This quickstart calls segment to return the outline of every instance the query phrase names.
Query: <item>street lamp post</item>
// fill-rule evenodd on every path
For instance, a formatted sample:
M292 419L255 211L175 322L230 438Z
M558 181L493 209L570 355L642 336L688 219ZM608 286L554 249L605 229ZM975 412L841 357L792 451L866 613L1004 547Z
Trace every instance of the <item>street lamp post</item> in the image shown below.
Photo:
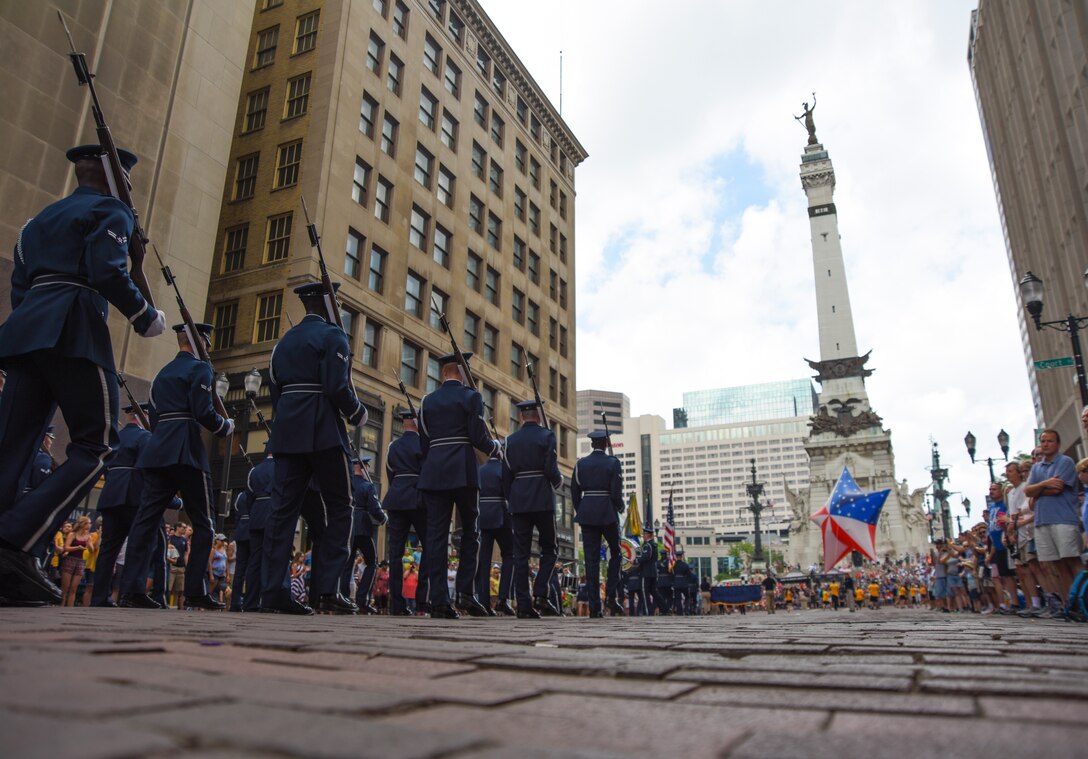
M935 503L935 508L939 511L943 536L947 538L951 537L951 517L950 508L947 500L950 493L944 489L944 481L948 476L948 469L940 467L940 460L938 446L935 441L932 445L932 458L931 475L933 486L933 495Z
M752 558L752 562L760 562L764 561L762 546L760 516L764 507L758 498L764 493L764 484L756 481L756 473L755 461L754 457L751 461L751 468L752 482L746 485L747 494L753 500L747 508L753 513L755 530L754 547Z
M1084 361L1078 332L1088 325L1088 317L1079 317L1069 314L1063 319L1051 321L1040 321L1043 308L1043 281L1029 270L1019 282L1021 298L1033 320L1036 330L1040 331L1045 327L1069 333L1075 366L1077 380L1082 406L1088 406L1088 381L1086 381ZM1088 285L1088 269L1084 275L1085 284Z
M220 492L223 499L222 507L218 510L216 523L218 534L223 531L225 517L230 512L230 473L232 461L234 431L225 438L222 481ZM236 420L236 426L239 419L244 418L248 424L250 403L255 401L262 384L262 377L259 371L254 367L243 379L246 397L246 402L228 405L228 411ZM225 372L221 372L215 383L216 391L226 406L226 397L230 389L230 380Z
M969 430L964 440L972 464L983 462L976 462L976 447L977 439ZM1005 461L1008 462L1009 442L1009 436L1002 428L996 436ZM990 481L992 483L997 482L993 465L995 460L991 457L987 457L985 461L989 469Z

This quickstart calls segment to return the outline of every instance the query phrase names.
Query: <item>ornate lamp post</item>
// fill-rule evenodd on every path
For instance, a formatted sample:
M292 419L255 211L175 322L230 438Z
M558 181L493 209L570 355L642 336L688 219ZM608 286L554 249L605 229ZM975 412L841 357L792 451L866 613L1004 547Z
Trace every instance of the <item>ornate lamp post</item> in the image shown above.
M1047 327L1060 331L1069 332L1077 380L1082 406L1088 406L1088 381L1086 381L1084 361L1078 332L1088 325L1088 317L1079 317L1069 314L1064 319L1042 322L1041 315L1043 308L1043 281L1029 270L1020 281L1019 286L1021 297L1026 309L1031 316L1037 331ZM1085 284L1088 285L1088 269L1084 273Z
M975 460L977 439L969 430L964 439L964 441L972 463L982 463ZM1005 461L1008 462L1009 442L1009 436L1002 428L997 436L998 443ZM989 469L990 480L991 484L997 481L995 475L993 464L995 459L988 457L985 461Z
M215 383L216 390L228 411L235 419L237 424L244 419L248 429L250 403L254 401L264 381L260 373L255 367L243 377L243 381L246 397L245 401L228 405L225 399L230 389L230 379L224 371L220 374ZM234 432L225 439L222 478L220 492L223 499L222 507L218 510L216 523L218 532L222 532L225 518L230 510L230 475L232 460Z
M755 531L752 562L764 562L761 533L760 516L764 506L759 499L764 490L764 484L756 481L756 473L755 461L754 457L751 461L751 469L752 481L746 485L746 492L752 501L748 508L753 514Z

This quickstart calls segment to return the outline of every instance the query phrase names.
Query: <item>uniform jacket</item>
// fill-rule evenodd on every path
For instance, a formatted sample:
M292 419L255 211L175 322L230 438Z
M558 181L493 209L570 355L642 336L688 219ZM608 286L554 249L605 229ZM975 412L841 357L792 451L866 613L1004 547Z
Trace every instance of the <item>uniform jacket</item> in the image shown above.
M233 539L238 542L250 540L250 523L251 515L250 506L251 504L249 492L242 489L236 497L234 507L235 507L236 523Z
M487 431L482 400L479 393L468 388L456 380L448 380L422 399L419 409L420 443L424 459L418 484L421 490L451 490L468 487L478 488L478 466L473 448L489 456L498 448L499 442L491 439Z
M558 468L555 436L552 431L529 421L507 438L506 453L506 465L503 470L504 486L512 514L551 511L555 509L554 490L562 486L563 478Z
M581 524L602 526L618 522L618 513L623 512L624 504L622 493L622 468L618 459L607 454L602 450L597 449L577 462L572 476L571 489L572 504L575 511L575 521Z
M417 487L423 460L419 434L413 431L407 431L399 438L391 442L388 447L385 463L388 484L383 504L385 511L410 511L419 507L420 499Z
M274 459L266 457L251 470L247 479L247 491L249 495L250 530L266 530L267 522L271 508L271 500L274 476Z
M39 449L35 454L33 461L25 476L25 485L22 492L28 492L39 486L52 472L53 461L49 454L44 451Z
M642 543L636 559L636 570L639 576L643 578L657 578L657 563L659 559L659 554L656 542L650 541Z
M657 566L658 588L665 589L674 587L674 576L669 571L667 558L663 557L658 562Z
M512 527L512 523L502 476L505 463L495 459L490 459L479 467L479 511L478 528L492 530Z
M175 358L163 367L153 381L150 392L152 434L138 457L137 466L146 469L180 464L209 472L210 466L201 431L202 427L221 437L225 436L228 428L226 420L216 412L212 402L213 374L211 366L190 353L181 350Z
M127 505L133 507L139 506L143 483L143 478L136 466L139 455L151 437L151 433L136 424L128 424L119 431L119 444L115 449L105 476L105 481L99 497L97 508L103 510Z
M365 423L366 411L356 395L350 372L351 357L347 337L343 330L326 322L320 315L308 314L297 325L286 332L273 351L270 363L270 392L275 414L269 451L276 454L308 453L339 447L347 453L349 448L344 418L353 424Z
M113 351L106 320L110 302L142 333L156 317L128 275L128 239L134 226L131 211L119 200L81 186L69 196L51 204L24 225L15 247L11 294L12 313L0 328L0 358L15 356L42 349L57 349L63 356L86 359L110 371L114 369Z
M388 519L377 497L377 489L374 483L362 475L352 475L353 504L352 513L352 536L371 536L375 533L374 524L384 524Z

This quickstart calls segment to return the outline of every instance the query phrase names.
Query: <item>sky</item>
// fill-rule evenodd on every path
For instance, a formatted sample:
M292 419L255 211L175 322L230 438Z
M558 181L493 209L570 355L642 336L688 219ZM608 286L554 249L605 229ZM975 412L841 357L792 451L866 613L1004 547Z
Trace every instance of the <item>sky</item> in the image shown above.
M807 134L795 117L816 94L816 132L835 165L837 213L860 352L872 351L867 389L874 410L892 433L897 475L915 489L930 482L931 442L938 442L954 516L967 496L977 519L989 479L985 463L972 466L962 440L969 429L978 437L978 455L1001 457L995 435L1006 429L1014 454L1032 447L1035 418L1019 333L1015 296L966 57L970 15L976 0L917 0L908 3L829 0L819 3L727 0L554 0L482 0L482 5L553 104L559 106L562 50L562 116L590 156L576 169L577 388L621 391L629 396L633 414L659 414L670 424L684 392L811 376L805 358L820 359L807 202L797 173Z

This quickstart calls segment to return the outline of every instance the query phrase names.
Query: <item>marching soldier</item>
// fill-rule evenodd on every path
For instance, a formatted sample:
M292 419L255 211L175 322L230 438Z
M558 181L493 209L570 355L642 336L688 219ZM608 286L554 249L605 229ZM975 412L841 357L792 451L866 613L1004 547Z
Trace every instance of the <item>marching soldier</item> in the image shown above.
M374 526L387 524L388 518L378 499L376 486L369 476L370 456L353 459L353 502L351 536L349 547L349 559L346 563L341 587L346 593L350 588L350 576L353 569L355 551L360 551L366 564L356 591L355 603L365 614L377 614L378 610L370 602L376 568L376 548L374 536Z
M211 366L198 358L191 340L202 340L209 345L213 324L200 323L195 325L198 335L190 336L185 324L174 325L180 352L155 377L150 390L152 434L143 446L136 463L144 480L139 508L129 535L124 572L122 576L120 606L136 608L161 608L161 604L146 594L146 580L150 557L164 513L179 491L193 529L185 576L185 603L187 607L219 610L224 606L209 595L207 589L208 563L213 541L213 500L209 458L202 438L201 427L224 439L233 432L234 421L218 415L213 404L213 374Z
M236 547L234 576L231 587L231 601L229 609L232 612L242 612L244 607L244 582L251 554L251 535L250 531L251 507L251 497L247 489L242 489L235 500L235 509L236 523L233 538Z
M348 560L352 499L348 439L344 419L353 425L365 424L367 413L352 385L350 364L351 353L345 332L325 319L324 287L316 282L294 288L307 312L300 322L285 333L272 353L270 373L271 395L275 411L270 448L275 456L275 483L272 509L265 537L261 610L293 614L312 614L311 608L291 600L289 570L295 529L312 477L318 486L325 509L324 537L313 549L312 584L317 597L316 607L319 611L353 614L358 609L337 590L344 566Z
M503 488L502 463L496 452L479 469L480 494L479 501L480 550L476 584L477 597L490 616L495 616L496 612L513 617L515 613L509 602L513 569L512 554L513 541L512 520ZM495 543L499 546L501 561L499 584L496 607L492 609L490 587L491 561Z
M446 575L450 524L453 511L456 506L462 531L456 581L456 607L472 616L487 616L486 611L475 597L474 587L479 545L478 526L478 469L473 448L489 456L500 449L499 441L491 439L486 428L482 398L478 392L465 387L457 353L451 353L438 358L443 383L421 401L419 412L420 445L424 458L418 484L427 513L427 533L425 550L432 618L456 619L460 616L450 604ZM462 353L466 363L473 354Z
M543 616L558 616L562 613L548 599L557 557L554 490L562 486L563 479L558 467L555 434L540 424L539 404L535 399L517 403L521 425L518 430L507 438L506 456L507 466L503 472L504 488L507 493L513 518L514 548L514 581L518 618L539 618ZM532 591L534 599L530 599L529 562L534 527L537 531L540 554L539 570Z
M594 430L588 434L592 448L591 453L577 462L572 478L571 495L575 518L581 529L586 572L586 585L591 619L603 617L600 596L600 552L602 540L607 544L609 553L605 597L609 611L614 615L623 616L623 607L616 601L621 563L619 525L618 515L625 509L622 494L622 468L618 459L606 453L609 440L606 431Z
M257 612L260 606L262 574L264 551L264 540L271 504L271 498L274 476L274 463L272 453L267 453L265 458L254 467L248 475L246 491L249 504L249 535L250 553L244 576L245 585L242 606L243 612Z
M30 552L58 517L80 502L93 487L116 440L118 397L112 347L106 319L109 304L113 304L144 338L163 333L164 312L150 308L128 274L128 239L135 223L130 208L110 195L100 145L84 145L67 151L79 185L71 195L48 206L22 227L15 247L11 289L12 313L0 329L0 355L8 375L0 410L0 595L12 603L60 602L62 596ZM30 465L54 410L59 405L71 437L66 460L45 482L22 498L17 498L23 476ZM120 158L126 172L137 162L135 154L120 150Z
M655 612L655 602L659 553L657 545L654 539L654 531L651 525L643 525L643 542L637 558L635 571L639 577L641 594L640 613L653 616Z
M661 555L657 567L658 574L656 590L654 597L655 607L662 616L672 614L674 600L674 578L670 571L669 563L667 555Z
M674 613L681 615L688 615L692 600L692 581L694 574L684 558L683 550L677 547L677 559L673 569L675 606Z
M390 562L390 615L411 616L403 595L403 567L400 558L403 554L410 529L414 529L422 550L426 544L427 514L417 487L423 459L416 417L411 410L400 410L404 432L399 438L391 442L387 450L385 465L388 484L383 505L388 516L387 537L387 556ZM427 553L424 549L421 559L416 598L426 600L428 584ZM425 613L431 609L425 600L419 600L416 607Z

